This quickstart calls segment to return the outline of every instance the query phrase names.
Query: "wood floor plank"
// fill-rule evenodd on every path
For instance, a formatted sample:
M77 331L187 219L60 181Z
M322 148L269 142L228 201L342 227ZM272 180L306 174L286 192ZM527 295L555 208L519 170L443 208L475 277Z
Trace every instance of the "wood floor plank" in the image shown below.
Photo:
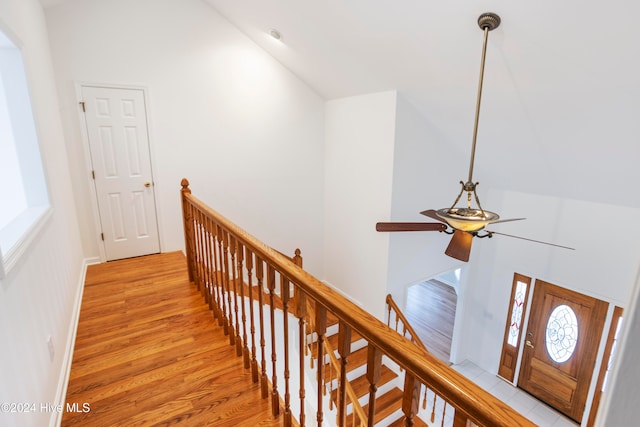
M183 253L175 252L106 263L88 267L66 402L90 405L90 412L64 412L61 426L167 426L174 425L197 426L281 426L282 420L271 417L269 399L260 399L260 385L252 383L250 372L244 369L241 358L236 357L235 350L216 322L199 292L188 280Z
M449 363L455 316L457 298L454 288L436 280L432 280L415 285L408 288L407 302L404 314L430 352L443 361Z

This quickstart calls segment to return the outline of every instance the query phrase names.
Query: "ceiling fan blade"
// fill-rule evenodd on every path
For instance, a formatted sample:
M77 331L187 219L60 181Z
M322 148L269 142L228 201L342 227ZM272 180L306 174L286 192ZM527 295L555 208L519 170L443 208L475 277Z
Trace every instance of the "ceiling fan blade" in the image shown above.
M510 219L503 219L491 222L491 224L495 224L499 223L515 221L524 220L527 218L512 218Z
M383 232L417 231L444 231L447 227L441 223L433 223L411 222L378 222L376 225L376 231Z
M452 238L446 250L445 249L445 254L456 259L466 262L468 262L472 243L473 235L467 232L459 230L455 230Z
M444 221L441 217L439 217L434 209L430 209L428 210L427 210L420 212L421 214L436 220L441 222L445 222Z
M486 230L488 233L493 234L505 236L533 242L552 246L570 250L575 250L575 248L570 247L556 244L537 240L532 239L503 233Z

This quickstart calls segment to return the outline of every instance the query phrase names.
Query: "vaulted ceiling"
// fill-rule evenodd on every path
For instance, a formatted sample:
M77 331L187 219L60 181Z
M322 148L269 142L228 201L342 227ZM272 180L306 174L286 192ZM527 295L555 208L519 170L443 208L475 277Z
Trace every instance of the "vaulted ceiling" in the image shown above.
M640 208L640 200L633 185L640 181L640 70L640 28L637 24L640 3L626 0L599 1L583 0L521 2L464 0L453 2L417 0L327 0L321 1L279 0L204 0L324 98L330 99L395 89L420 109L433 131L433 135L465 155L461 160L460 179L465 178L471 140L483 34L475 22L482 12L495 12L502 17L502 26L490 33L476 163L476 177L486 189L489 185L503 189ZM280 43L268 35L273 28L282 34ZM66 0L40 0L46 7Z
M434 130L434 134L467 154L470 148L483 35L475 21L482 12L493 11L502 17L502 26L490 33L477 151L477 179L507 189L640 208L640 197L633 192L633 183L639 182L640 138L640 28L637 24L640 3L618 0L605 3L593 0L519 2L462 0L457 2L366 0L331 0L316 2L293 0L205 0L326 99L397 89L418 107ZM267 34L275 28L283 35L279 43ZM461 178L466 178L467 157L461 160Z

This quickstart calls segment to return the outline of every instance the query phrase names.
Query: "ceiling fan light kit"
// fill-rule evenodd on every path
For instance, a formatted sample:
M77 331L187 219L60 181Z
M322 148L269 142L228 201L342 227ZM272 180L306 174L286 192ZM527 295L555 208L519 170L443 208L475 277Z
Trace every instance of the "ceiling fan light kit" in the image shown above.
M465 262L469 260L473 237L483 238L491 237L495 234L522 239L568 249L572 248L487 230L483 234L479 234L488 224L522 220L526 218L500 219L499 214L482 209L476 190L478 182L473 183L473 173L482 90L488 37L488 33L498 27L501 21L500 17L494 13L483 13L478 19L478 25L484 33L484 41L483 45L472 142L471 156L467 182L460 181L461 189L451 207L437 210L427 210L420 213L440 222L435 223L382 222L376 223L376 230L382 232L417 231L443 231L448 234L454 234L444 254ZM465 192L467 193L467 202L466 207L455 207ZM451 227L454 231L449 231L447 227ZM476 207L471 207L474 200Z

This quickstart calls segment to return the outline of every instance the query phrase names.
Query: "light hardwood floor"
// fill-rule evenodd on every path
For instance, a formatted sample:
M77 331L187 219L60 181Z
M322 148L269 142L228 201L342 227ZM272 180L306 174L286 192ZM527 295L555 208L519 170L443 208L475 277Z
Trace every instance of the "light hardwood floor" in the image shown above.
M188 281L185 258L180 251L106 263L89 267L87 275L66 401L68 403L88 404L89 412L67 413L63 415L62 426L163 426L174 425L197 426L265 426L280 425L280 421L272 418L268 399L261 399L259 384L252 384L250 373L243 368L242 359L235 356L235 349L214 320L201 295Z
M431 280L409 287L407 293L407 302L405 310L405 315L429 351L444 362L449 363L457 300L455 290L451 287L436 280Z

